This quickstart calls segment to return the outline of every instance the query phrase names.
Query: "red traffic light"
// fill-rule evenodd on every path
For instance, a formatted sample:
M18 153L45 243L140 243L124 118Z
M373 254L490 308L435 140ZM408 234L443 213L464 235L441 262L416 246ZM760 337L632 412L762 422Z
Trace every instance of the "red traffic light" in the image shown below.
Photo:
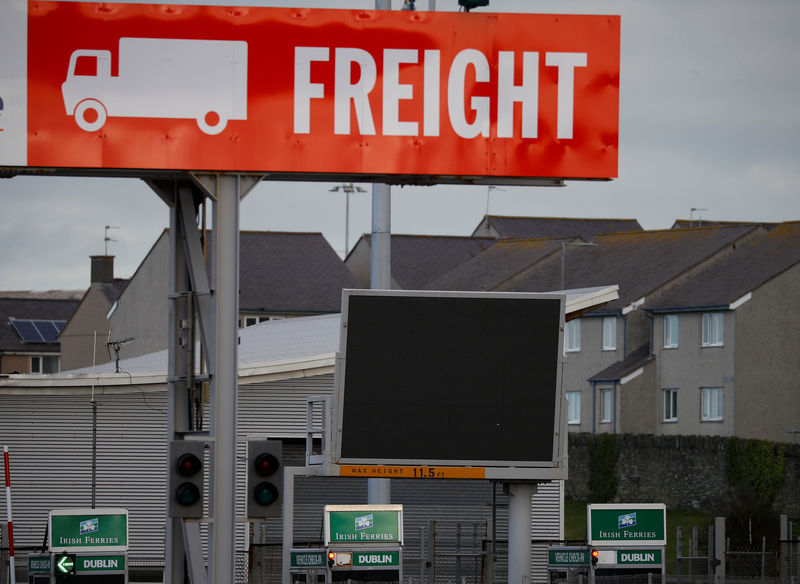
M596 565L598 561L599 557L599 551L595 549L591 549L591 561L593 565Z
M254 461L254 470L259 476L264 477L270 476L276 472L280 466L278 459L272 453L262 453L257 456Z
M184 477L189 477L198 473L202 467L202 462L197 456L191 453L183 453L177 460L176 466L178 474Z
M332 568L335 564L336 555L335 552L328 552L327 556L328 560L328 566Z

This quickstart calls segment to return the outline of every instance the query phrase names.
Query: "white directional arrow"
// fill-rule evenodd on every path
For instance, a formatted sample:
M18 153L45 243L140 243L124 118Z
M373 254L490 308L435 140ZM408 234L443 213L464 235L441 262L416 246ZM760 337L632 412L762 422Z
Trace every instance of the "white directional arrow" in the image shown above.
M72 558L68 555L62 555L57 563L57 567L61 573L66 574L70 573L74 565Z

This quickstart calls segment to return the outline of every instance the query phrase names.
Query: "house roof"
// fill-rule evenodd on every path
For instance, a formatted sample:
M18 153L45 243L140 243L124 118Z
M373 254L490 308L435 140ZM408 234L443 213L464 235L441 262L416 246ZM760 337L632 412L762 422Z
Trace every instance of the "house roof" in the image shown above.
M425 289L430 282L469 260L491 246L495 242L495 238L483 237L406 235L391 235L391 275L402 289L410 290ZM371 236L366 234L364 238L367 243L371 243Z
M558 218L548 217L518 217L487 215L475 230L474 234L487 232L490 227L501 238L559 238L580 236L586 241L591 241L597 234L627 231L638 231L643 230L637 220L633 219Z
M14 298L6 298L0 297L0 351L6 352L17 351L58 352L60 347L59 342L49 343L40 343L24 342L11 324L11 319L32 320L53 320L66 321L71 315L79 304L79 300L73 299Z
M240 312L275 312L320 313L341 311L341 289L346 288L361 288L360 284L322 235L317 233L259 232L242 231L240 238Z
M647 303L645 307L652 311L711 307L727 307L731 304L791 267L800 263L800 222L787 222L776 226L762 236L737 243L730 252L686 282L674 288L658 299L657 303L651 304Z
M591 377L588 381L592 382L613 381L618 381L629 375L652 360L649 344L646 344L631 352L626 358L616 362L610 366Z
M710 220L700 218L691 220L683 219L676 219L671 228L674 229L684 229L696 227L725 226L743 225L758 226L762 226L768 229L770 229L774 227L780 223L749 222L739 221L728 221Z
M620 309L642 298L691 269L718 252L760 229L753 226L731 226L687 229L632 232L598 235L594 240L595 246L569 246L565 249L564 274L565 288L573 288L619 284L619 299L607 305L608 309ZM541 291L559 289L561 278L561 261L544 262L506 289L510 291Z
M446 274L430 282L425 288L435 290L464 290L487 291L498 289L501 284L532 266L542 259L559 250L563 239L503 239L495 242L492 246L458 266Z

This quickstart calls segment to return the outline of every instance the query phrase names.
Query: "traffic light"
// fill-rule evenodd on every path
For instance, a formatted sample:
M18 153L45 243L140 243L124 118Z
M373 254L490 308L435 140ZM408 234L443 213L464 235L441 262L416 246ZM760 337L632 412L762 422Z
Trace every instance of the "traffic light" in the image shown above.
M484 6L489 6L489 0L458 0L458 4L463 7L467 11L473 8Z
M281 504L280 500L281 484L281 475L279 471L282 464L282 442L266 440L249 440L248 444L247 473L247 517L252 518L281 517Z
M596 566L598 562L599 556L599 551L596 549L592 549L591 552L591 560L592 566Z
M76 574L76 570L77 558L76 554L72 554L65 552L63 552L55 558L55 569L56 581L60 582L67 581Z
M168 488L169 504L169 516L176 518L203 518L203 492L204 488L203 457L204 443L195 441L175 440L170 443L169 460L170 467Z
M336 555L335 552L330 551L332 552L328 552L327 556L327 560L329 568L333 568L335 564Z

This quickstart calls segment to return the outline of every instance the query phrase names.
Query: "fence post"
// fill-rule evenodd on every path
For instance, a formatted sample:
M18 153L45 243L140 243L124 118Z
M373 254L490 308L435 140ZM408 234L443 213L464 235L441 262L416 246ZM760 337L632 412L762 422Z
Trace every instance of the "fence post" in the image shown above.
M715 517L715 524L714 554L715 564L718 560L719 564L715 566L714 580L714 584L725 584L726 580L726 544L725 521L725 517Z
M682 570L683 561L682 563L683 536L683 531L682 526L676 526L676 546L677 568L677 572L678 582L681 582Z
M788 523L788 515L780 515L779 557L780 558L779 567L779 572L778 577L780 581L789 583L790 579L790 575L791 571L790 567L791 543L789 542Z

